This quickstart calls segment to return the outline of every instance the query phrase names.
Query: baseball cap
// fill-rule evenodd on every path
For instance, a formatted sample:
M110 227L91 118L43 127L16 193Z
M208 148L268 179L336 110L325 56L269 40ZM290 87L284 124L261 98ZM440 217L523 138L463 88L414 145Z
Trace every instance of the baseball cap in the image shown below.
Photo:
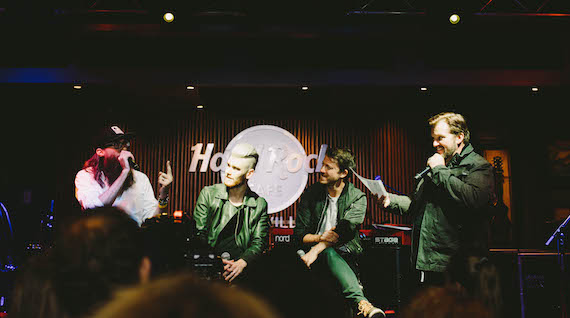
M103 148L107 147L114 142L123 139L128 140L132 140L136 134L129 132L125 133L119 126L115 125L111 125L103 128L96 139L95 144L95 148Z

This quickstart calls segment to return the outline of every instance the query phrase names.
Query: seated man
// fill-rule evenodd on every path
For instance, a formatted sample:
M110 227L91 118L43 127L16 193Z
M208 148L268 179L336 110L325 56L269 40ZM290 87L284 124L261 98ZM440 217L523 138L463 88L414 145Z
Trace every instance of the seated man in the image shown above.
M223 277L227 281L231 282L242 273L245 267L265 251L268 245L269 219L267 212L267 203L265 199L252 192L247 183L254 173L258 158L258 154L253 146L246 144L239 144L234 147L228 160L223 183L204 187L200 193L193 214L193 218L195 222L197 238L215 251L218 256L225 252L229 253L231 259L223 259L224 267Z
M296 218L296 226L294 232L295 240L303 244L304 249L309 251L301 258L309 268L318 258L317 267L327 268L340 285L344 298L352 303L354 308L358 308L359 313L367 317L385 317L384 311L373 306L365 297L353 269L346 261L362 252L357 228L364 220L367 202L365 194L346 180L350 173L350 169L355 167L354 157L349 150L329 148L323 161L323 165L320 171L319 183L311 185L302 195Z

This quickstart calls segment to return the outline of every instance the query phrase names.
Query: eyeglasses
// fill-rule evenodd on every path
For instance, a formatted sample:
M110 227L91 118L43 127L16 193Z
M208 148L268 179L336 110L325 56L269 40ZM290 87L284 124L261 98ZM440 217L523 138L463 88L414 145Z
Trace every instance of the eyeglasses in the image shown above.
M127 140L121 139L109 143L104 146L113 148L117 150L120 150L131 147L130 146L130 142Z

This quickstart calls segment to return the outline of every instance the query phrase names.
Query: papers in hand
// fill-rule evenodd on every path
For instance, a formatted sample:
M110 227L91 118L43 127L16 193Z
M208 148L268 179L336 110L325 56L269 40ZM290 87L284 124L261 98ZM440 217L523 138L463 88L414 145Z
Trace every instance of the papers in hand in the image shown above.
M384 185L381 180L374 180L365 178L359 175L352 169L351 168L352 171L371 193L378 196L379 197L388 195L388 193L385 188Z

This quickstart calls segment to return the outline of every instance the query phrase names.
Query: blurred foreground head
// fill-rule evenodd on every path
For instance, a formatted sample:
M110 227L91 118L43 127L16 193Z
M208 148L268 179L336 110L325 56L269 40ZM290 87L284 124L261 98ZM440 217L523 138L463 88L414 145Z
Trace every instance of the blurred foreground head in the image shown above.
M272 308L252 293L235 286L229 287L220 283L206 280L197 277L191 273L178 273L163 277L146 284L120 291L112 301L94 315L93 318L137 318L141 317L170 318L205 317L214 318L274 318L278 317Z
M148 259L144 257L144 252L142 244L142 234L137 222L120 209L113 207L104 207L90 210L69 225L58 238L55 245L56 283L57 292L61 300L62 306L71 317L80 317L99 307L111 298L114 290L118 288L137 284L143 277L144 268L151 267Z

